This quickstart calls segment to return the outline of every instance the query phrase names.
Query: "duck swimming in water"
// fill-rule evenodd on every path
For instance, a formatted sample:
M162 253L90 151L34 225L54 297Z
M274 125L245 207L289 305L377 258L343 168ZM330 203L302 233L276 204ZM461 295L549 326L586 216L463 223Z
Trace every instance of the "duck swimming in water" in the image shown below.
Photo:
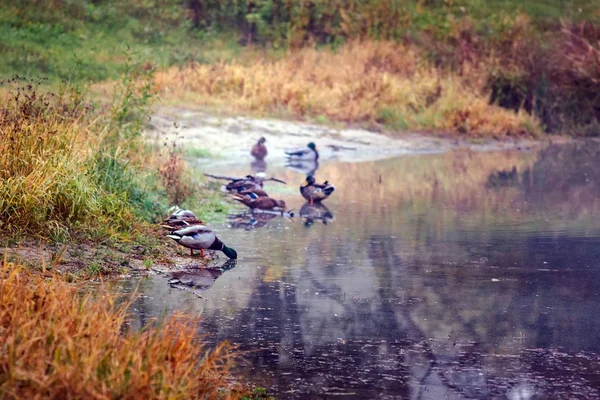
M319 156L315 143L310 142L306 147L292 150L286 150L285 152L289 160L317 161Z
M182 246L190 249L191 256L193 256L193 250L200 250L202 258L204 256L204 250L215 250L222 251L229 259L237 259L237 252L232 248L226 246L216 235L212 230L204 225L193 225L191 226L173 231L167 236L175 241Z
M317 184L313 175L309 175L306 179L305 183L300 186L300 192L302 196L312 204L315 203L319 203L330 196L334 191L335 187L326 181L322 184Z

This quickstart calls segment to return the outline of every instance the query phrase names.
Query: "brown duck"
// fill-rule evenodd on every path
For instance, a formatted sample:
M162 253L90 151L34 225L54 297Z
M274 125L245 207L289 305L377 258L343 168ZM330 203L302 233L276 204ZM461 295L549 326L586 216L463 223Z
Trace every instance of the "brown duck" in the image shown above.
M303 197L311 203L309 204L319 203L323 200L329 197L334 191L335 187L326 181L322 184L316 183L315 179L312 175L308 175L305 182L300 188L300 192Z
M261 137L256 144L252 147L251 151L251 155L258 160L262 160L267 156L268 152L266 147L264 144L266 141L265 137Z
M205 223L196 217L196 216L192 211L183 209L178 209L167 219L162 222L161 226L166 229L173 230L182 228L193 225L202 225Z
M278 209L285 210L286 206L284 200L276 200L269 197L259 197L254 199L249 196L245 196L237 194L232 197L243 204L252 209L267 210L271 210Z

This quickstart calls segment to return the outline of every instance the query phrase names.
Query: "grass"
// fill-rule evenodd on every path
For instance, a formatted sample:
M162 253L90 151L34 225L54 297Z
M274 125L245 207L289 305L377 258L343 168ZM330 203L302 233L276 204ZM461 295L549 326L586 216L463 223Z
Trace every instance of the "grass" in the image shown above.
M121 79L115 86L114 98L109 104L97 105L89 102L86 90L78 86L64 85L55 93L49 93L35 83L20 78L3 82L5 100L0 107L0 223L3 237L22 237L60 242L75 239L109 240L116 241L128 240L146 229L144 224L156 222L166 215L168 206L185 203L188 197L201 198L206 191L192 179L180 149L175 145L156 150L148 148L142 141L141 134L148 119L153 96L151 88L151 73L138 64L127 63ZM217 211L224 208L211 202L203 203L199 213Z
M15 72L29 76L48 75L55 86L59 81L86 82L115 81L130 51L142 55L146 70L166 70L160 93L172 103L181 102L182 89L195 93L187 98L202 104L228 110L227 96L235 99L234 108L262 115L299 116L333 123L348 122L378 123L392 130L415 129L441 131L472 136L513 136L524 132L530 135L543 131L593 136L600 124L596 105L600 99L595 87L599 79L600 6L591 0L546 1L534 0L525 3L514 0L484 2L477 0L435 1L287 1L276 0L228 2L130 0L123 2L108 0L102 2L53 0L52 7L39 8L34 1L9 0L0 12L0 33L4 39L1 45L0 78L12 76ZM383 53L374 55L374 65L348 57L361 42L367 55L377 45ZM413 69L409 75L381 69L379 62L400 70L409 64ZM327 76L341 64L344 80ZM191 81L185 76L200 76L203 81L186 90ZM306 61L297 83L295 61ZM392 43L399 54L389 55L384 48ZM362 83L364 67L375 67ZM287 78L283 89L277 76L280 71ZM438 85L442 90L440 98L434 102ZM271 78L280 86L268 86ZM316 63L311 52L320 54ZM515 111L503 114L499 108ZM240 100L234 96L245 90ZM314 90L305 86L316 83ZM173 90L166 83L180 87Z
M220 398L238 398L245 394L242 390L237 393L226 377L235 357L227 343L210 350L197 337L197 320L183 315L175 315L149 324L139 332L132 330L128 321L128 310L133 300L121 297L103 285L81 296L78 287L64 282L59 276L34 274L23 268L5 261L0 271L3 278L0 284L0 391L6 399L27 398L80 398L99 399L114 398L131 399L135 398L158 399L186 398L193 399Z
M298 118L312 118L323 121L343 121L349 123L379 123L394 129L411 129L441 132L451 132L473 136L513 137L518 136L538 136L541 131L539 120L524 112L516 113L490 103L484 91L485 80L479 70L467 77L438 69L431 65L412 48L391 42L353 41L335 51L312 49L303 49L292 52L282 59L263 59L242 63L233 62L214 65L191 65L185 68L174 68L156 73L156 87L162 98L176 98L214 107L224 107L265 115L286 111L288 115Z
M192 147L186 147L183 151L184 156L188 158L201 159L214 159L219 157L219 155L214 153L208 149L204 148Z

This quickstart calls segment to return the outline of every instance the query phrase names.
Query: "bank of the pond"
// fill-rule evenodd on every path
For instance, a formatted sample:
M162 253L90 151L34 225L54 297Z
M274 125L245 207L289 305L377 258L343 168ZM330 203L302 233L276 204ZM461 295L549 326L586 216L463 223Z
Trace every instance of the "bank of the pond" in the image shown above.
M341 125L312 123L285 119L259 118L228 113L223 114L190 108L167 106L158 108L151 119L150 128L144 133L147 141L154 144L176 141L188 161L201 165L200 169L206 169L213 165L244 161L253 161L249 151L260 137L265 137L268 154L264 162L284 163L286 149L304 147L311 141L316 143L320 154L319 162L335 161L358 162L389 158L401 155L424 153L437 153L460 149L470 149L476 151L487 151L507 149L526 149L544 144L549 141L568 141L566 137L553 136L544 140L536 140L521 138L505 138L501 140L489 138L442 137L407 131L401 134L394 134L357 127L346 127Z

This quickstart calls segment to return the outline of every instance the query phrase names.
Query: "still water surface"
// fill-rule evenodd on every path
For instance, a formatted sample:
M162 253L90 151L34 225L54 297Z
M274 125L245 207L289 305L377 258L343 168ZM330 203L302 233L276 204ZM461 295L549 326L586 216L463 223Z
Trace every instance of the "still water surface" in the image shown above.
M226 264L223 255L216 263L218 269L188 272L180 279L194 282L195 287L180 288L168 285L169 276L151 276L140 281L141 298L135 305L136 324L143 324L147 318L176 310L202 315L201 330L213 344L227 339L247 352L248 365L241 365L238 372L281 398L514 398L600 398L600 168L600 147L595 141L523 151L489 152L454 151L442 154L414 155L381 161L358 163L321 162L316 178L334 183L337 189L321 210L305 204L297 190L305 175L280 166L267 166L267 173L288 180L288 187L272 183L265 188L307 218L274 218L267 220L239 215L214 226L223 240L241 255L236 264ZM203 170L241 176L251 172L248 164L213 170L205 165ZM131 281L124 284L131 289L139 282Z

